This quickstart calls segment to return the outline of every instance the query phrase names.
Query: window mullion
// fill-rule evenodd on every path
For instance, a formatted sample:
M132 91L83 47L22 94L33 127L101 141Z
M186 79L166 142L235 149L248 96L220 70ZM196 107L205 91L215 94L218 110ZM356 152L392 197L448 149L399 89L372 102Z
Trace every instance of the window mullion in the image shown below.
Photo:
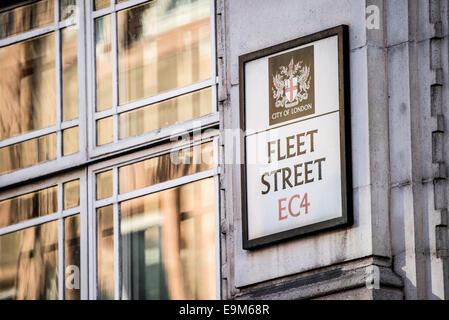
M117 25L117 13L114 11L111 15L111 32L112 54L112 83L113 105L112 109L113 113L113 141L116 142L118 141L118 117L117 113L118 101L118 57L118 48ZM116 5L112 4L113 8L114 9Z
M64 203L63 194L63 184L58 182L58 193L57 197L58 207L58 213L59 217L58 222L58 299L63 301L64 297L64 239L64 228L63 207Z
M115 300L120 300L121 296L120 261L120 217L118 201L119 182L118 181L118 167L113 167L113 197L114 219L114 228L113 226L114 234L114 292Z
M62 156L62 135L61 131L62 109L62 84L61 86L62 78L62 68L61 37L61 32L59 28L55 32L55 55L56 85L56 89L55 93L56 97L56 116L57 138L57 159L60 159ZM59 19L59 7L56 7L58 1L55 0L55 19Z

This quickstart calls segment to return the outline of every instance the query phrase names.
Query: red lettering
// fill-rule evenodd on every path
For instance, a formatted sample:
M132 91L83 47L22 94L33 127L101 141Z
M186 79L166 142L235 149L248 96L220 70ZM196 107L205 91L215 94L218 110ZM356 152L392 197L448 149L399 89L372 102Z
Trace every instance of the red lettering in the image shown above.
M301 202L300 207L301 208L305 208L305 213L308 214L308 208L310 205L310 203L308 201L308 197L307 193L305 193Z
M293 195L289 201L288 208L290 215L294 217L298 217L300 215L300 211L299 208L297 213L294 213L292 210L292 204L293 200L297 198L299 201L300 199L300 195L294 195L294 197Z
M279 221L286 220L290 216L295 218L300 216L302 208L307 215L308 213L308 209L311 204L308 200L308 195L309 194L305 193L302 198L299 194L294 195L290 198L283 198L278 200L278 206L279 210L278 213L278 217ZM294 209L295 203L299 204L299 207L295 213ZM288 199L288 206L285 205ZM297 202L293 203L296 198ZM288 210L288 214L287 212L283 212Z
M279 221L284 220L288 218L288 215L282 216L282 211L286 210L286 207L283 207L282 204L284 202L288 199L284 198L283 198L278 200L279 208Z

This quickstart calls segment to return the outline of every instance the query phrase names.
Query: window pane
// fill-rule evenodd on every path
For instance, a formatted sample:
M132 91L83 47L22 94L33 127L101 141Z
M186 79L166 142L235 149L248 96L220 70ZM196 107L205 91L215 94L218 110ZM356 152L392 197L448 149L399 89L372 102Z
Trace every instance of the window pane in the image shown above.
M54 221L1 236L0 237L0 300L7 299L32 300L58 299L58 221Z
M97 146L99 146L107 144L113 142L113 119L112 117L108 117L97 121Z
M97 299L108 300L114 299L114 240L113 217L113 205L97 209Z
M19 223L30 219L44 216L52 213L56 213L58 210L57 196L58 190L57 186L48 188L30 193L5 200L0 202L0 228Z
M64 183L63 187L64 195L64 210L65 210L72 208L77 207L80 205L80 180L76 180L65 183Z
M173 179L211 169L213 168L213 143L207 143L178 151L171 154L167 154L125 166L119 168L119 193L121 194Z
M0 39L1 39L48 25L54 23L54 0L43 0L28 5L22 6L0 13Z
M75 24L74 26L68 27L61 30L62 48L62 85L63 121L69 121L78 118L78 85L77 52L77 27Z
M112 54L111 31L111 24L110 15L108 15L95 19L95 35L96 69L96 110L100 111L108 109L112 107Z
M76 16L76 0L60 0L60 19L61 21L66 19L71 18Z
M78 152L79 150L79 131L78 127L72 127L74 128L67 129L63 131L63 155L65 156L73 154Z
M26 168L33 165L56 159L57 155L57 144L56 133L29 140L9 146L0 149L0 174L8 173L19 169Z
M54 34L50 33L36 38L0 48L0 69L2 73L0 80L0 140L19 135L31 131L51 126L56 123L55 64Z
M215 299L215 255L214 220L214 182L211 178L120 203L121 221L121 234L123 290L122 295L124 299Z
M110 0L95 0L94 3L94 10L99 10L104 8L109 7L110 3Z
M64 219L65 231L65 300L80 300L80 269L80 215L78 214Z
M112 197L113 193L113 174L112 169L108 171L102 172L97 174L96 177L96 199L98 200L107 198Z
M119 104L123 104L210 78L211 74L211 55L209 11L209 0L187 1L180 1L158 0L117 12L118 30L119 95Z
M211 89L207 88L196 92L191 93L131 111L120 114L119 118L120 124L120 139L139 135L164 127L204 116L211 113L212 109L212 104Z

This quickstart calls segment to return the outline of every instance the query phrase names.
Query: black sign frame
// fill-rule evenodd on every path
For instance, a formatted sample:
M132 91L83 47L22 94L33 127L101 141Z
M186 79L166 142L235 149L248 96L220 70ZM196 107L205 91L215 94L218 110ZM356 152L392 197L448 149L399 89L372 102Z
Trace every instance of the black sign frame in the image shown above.
M243 249L250 250L277 243L285 240L313 235L319 232L349 227L353 225L352 169L350 100L349 37L349 28L346 24L335 27L306 36L243 55L239 56L239 89L240 111L240 128L243 133L243 153L241 168L242 224L243 244ZM246 167L246 138L245 72L245 64L254 60L321 40L334 36L338 37L338 65L340 116L340 148L342 215L341 217L273 234L250 240L248 234L247 176Z

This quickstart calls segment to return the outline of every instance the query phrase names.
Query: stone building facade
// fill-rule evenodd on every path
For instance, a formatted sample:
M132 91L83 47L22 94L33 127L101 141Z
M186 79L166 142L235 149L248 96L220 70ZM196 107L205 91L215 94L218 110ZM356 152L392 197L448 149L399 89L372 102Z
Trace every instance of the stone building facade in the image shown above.
M431 0L355 1L217 1L217 54L220 80L218 94L222 128L238 128L239 92L238 56L342 24L350 26L350 59L352 158L354 226L338 231L331 231L249 252L242 249L241 206L239 184L239 166L226 165L223 169L221 195L222 297L239 299L447 299L449 292L447 202L448 197L447 176L449 94L448 81L448 1ZM220 144L224 155L231 142L224 137ZM369 285L378 275L379 286Z
M121 0L45 0L37 1L4 1L0 6L0 63L12 76L0 78L2 98L15 95L0 107L0 299L294 299L449 299L448 163L449 155L449 0ZM350 194L353 224L248 250L243 249L243 209L242 164L245 157L242 138L239 58L243 55L342 25L348 27L349 43L350 147L352 180ZM43 52L31 43L44 34L49 39ZM8 52L20 52L12 64L8 62ZM23 47L32 47L32 59L24 55ZM15 117L12 111L19 102L24 106ZM72 27L71 39L64 41L64 32ZM20 23L20 16L31 14L26 23ZM188 162L204 157L212 162ZM49 71L43 84L43 69ZM32 18L40 13L45 19Z

